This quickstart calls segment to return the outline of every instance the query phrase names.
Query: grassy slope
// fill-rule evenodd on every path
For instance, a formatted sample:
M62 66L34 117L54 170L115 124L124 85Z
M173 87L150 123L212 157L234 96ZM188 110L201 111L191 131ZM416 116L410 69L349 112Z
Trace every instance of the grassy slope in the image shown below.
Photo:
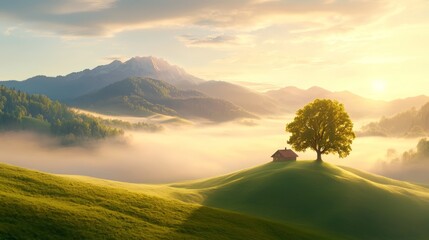
M337 167L326 163L320 164L313 162L292 162L290 163L270 163L258 167L211 179L171 185L173 186L199 192L204 205L236 211L286 223L291 222L298 223L314 228L319 228L345 236L351 236L357 239L429 239L429 189L419 186L378 176L373 175L348 168Z
M281 224L194 204L185 203L172 199L172 197L183 196L188 192L198 193L193 190L184 190L174 194L171 187L165 186L143 186L117 183L100 180L92 180L83 178L58 176L36 172L6 165L0 163L0 239L334 239L306 230L301 230ZM158 194L157 189L165 188Z

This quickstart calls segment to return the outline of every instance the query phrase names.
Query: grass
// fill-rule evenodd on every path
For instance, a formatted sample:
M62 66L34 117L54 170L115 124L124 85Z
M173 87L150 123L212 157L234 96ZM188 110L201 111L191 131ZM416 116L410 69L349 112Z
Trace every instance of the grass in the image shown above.
M429 192L428 188L359 171L355 169L306 161L284 163L270 163L215 178L165 185L150 185L125 183L79 176L63 176L51 175L0 164L0 239L203 239L409 239L429 239Z
M136 185L72 176L59 176L37 172L7 165L0 163L0 239L336 239L322 232L298 228L284 224L236 213L195 204L186 203L175 199L181 196L182 200L203 201L197 190L177 189L167 186ZM192 193L194 197L184 198L188 193Z
M337 235L357 239L429 239L429 189L409 183L394 180L366 173L350 168L334 166L326 163L304 162L270 163L254 168L215 178L171 185L174 187L188 189L201 193L201 203L207 206L225 209L285 223L292 223L337 234Z

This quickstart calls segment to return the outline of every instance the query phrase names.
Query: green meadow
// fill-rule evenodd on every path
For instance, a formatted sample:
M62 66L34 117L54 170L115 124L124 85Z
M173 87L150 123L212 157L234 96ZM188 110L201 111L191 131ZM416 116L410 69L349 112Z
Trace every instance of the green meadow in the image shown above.
M84 180L41 173L1 164L0 169L0 239L277 239L281 238L298 239L333 239L323 233L292 227L287 225L227 211L183 202L173 198L158 196L153 192L155 185L148 193L133 187L105 184L96 181ZM168 194L165 189L163 194Z
M0 163L0 239L427 239L429 235L429 189L422 186L390 179L348 168L308 161L284 163L270 163L215 178L163 185L132 184L80 176L53 175L6 165Z
M344 167L339 167L326 163L320 163L309 161L299 161L287 163L269 163L258 167L211 179L172 185L181 188L197 190L203 197L201 203L207 206L216 207L276 221L287 224L292 223L311 228L317 228L340 236L356 239L429 239L429 190L421 186L394 180Z

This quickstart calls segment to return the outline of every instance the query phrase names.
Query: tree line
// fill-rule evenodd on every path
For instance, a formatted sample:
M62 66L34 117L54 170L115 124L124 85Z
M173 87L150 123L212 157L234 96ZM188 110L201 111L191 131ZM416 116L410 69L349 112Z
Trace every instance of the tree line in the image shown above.
M5 130L17 130L22 129L26 130L47 131L52 134L57 136L61 136L68 142L72 142L87 139L100 139L113 136L121 135L124 131L104 125L100 120L90 116L76 113L63 104L57 101L53 101L47 97L42 95L30 94L0 86L0 129Z

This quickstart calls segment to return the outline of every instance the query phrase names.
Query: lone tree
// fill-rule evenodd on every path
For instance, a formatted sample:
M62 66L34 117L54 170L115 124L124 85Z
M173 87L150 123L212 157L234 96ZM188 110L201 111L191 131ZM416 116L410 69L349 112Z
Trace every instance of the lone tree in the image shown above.
M296 151L305 151L308 147L317 152L317 161L322 161L322 154L337 153L341 159L348 156L351 150L351 145L355 135L353 131L353 124L344 108L344 106L337 101L326 99L317 99L308 104L301 109L297 111L296 116L292 122L286 125L286 132L290 132L292 134L287 143L291 145Z

